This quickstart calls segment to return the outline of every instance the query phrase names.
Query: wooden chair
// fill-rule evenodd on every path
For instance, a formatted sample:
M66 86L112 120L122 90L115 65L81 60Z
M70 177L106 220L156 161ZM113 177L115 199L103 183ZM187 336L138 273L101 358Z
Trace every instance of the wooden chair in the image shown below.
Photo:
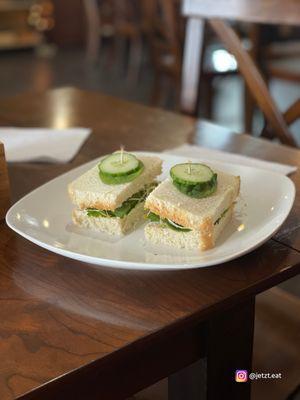
M180 13L181 2L174 0L144 0L142 3L147 37L151 52L152 65L154 72L154 81L151 99L151 103L155 106L168 105L168 101L173 96L174 108L180 110L180 104L181 81L182 67L182 57L184 40L185 22ZM201 67L201 76L205 77L202 82L201 89L203 96L206 100L201 106L202 116L210 119L212 112L213 82L216 77L232 75L237 73L236 69L228 68L221 71L217 70L213 62L213 51L219 44L214 40L212 41L210 31L206 31L205 35L207 40L205 40L206 45L202 47L205 61Z
M263 66L268 77L275 77L292 82L300 83L300 22L298 27L292 26L279 26L277 30L278 32L278 39L271 41L265 45L262 45L262 50L266 55L263 60ZM281 41L277 40L281 38Z
M140 6L136 0L107 0L103 1L91 0L84 0L84 5L87 23L87 41L86 52L88 61L93 64L98 60L101 46L101 41L104 36L111 36L119 45L121 41L127 40L129 44L128 69L128 78L137 78L141 67L142 59L143 45L142 41L143 37L143 23L141 19Z
M151 103L154 105L160 105L165 102L171 88L175 88L176 96L175 102L179 106L180 87L181 77L182 51L183 36L184 30L180 23L180 7L179 3L175 0L143 0L142 2L144 23L147 40L149 45L152 64L154 71L154 82Z
M296 120L300 119L300 97L296 102L291 105L284 113L283 116L285 121L287 125L288 126L292 125ZM262 136L272 139L276 138L276 135L274 131L270 125L266 123L262 131Z
M143 52L143 41L144 29L140 2L136 0L113 0L115 13L114 20L114 24L117 38L121 38L121 40L127 40L129 44L128 61L128 78L136 81L138 78L142 64Z
M4 149L4 145L0 142L0 221L4 219L6 213L10 205L10 192L8 175Z
M201 50L203 43L204 21L206 20L216 34L226 47L235 57L238 63L240 71L244 78L250 92L266 118L269 127L284 144L296 146L296 142L289 130L288 126L282 114L278 109L270 94L262 75L254 61L242 45L238 36L228 23L223 20L227 19L255 23L285 24L300 25L300 2L296 0L287 0L283 2L276 0L213 0L184 0L183 7L183 14L188 17L186 34L184 60L183 65L182 84L181 107L184 112L195 114L196 112L199 81L199 69L201 62Z
M87 24L86 55L89 62L94 63L97 61L99 53L100 47L101 32L100 27L100 15L97 0L84 0L83 4L85 9Z
M251 49L250 54L262 72L267 84L274 78L290 82L300 83L300 27L281 25L250 24L249 35L251 43ZM244 117L245 125L245 129L248 133L252 131L253 118L255 109L255 102L249 90L245 90L245 113Z

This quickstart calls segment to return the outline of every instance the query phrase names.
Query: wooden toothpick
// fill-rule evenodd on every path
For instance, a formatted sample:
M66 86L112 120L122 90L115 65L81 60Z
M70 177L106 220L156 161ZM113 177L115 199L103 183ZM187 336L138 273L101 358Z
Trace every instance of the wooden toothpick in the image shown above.
M124 151L124 147L125 146L121 145L120 150L120 163L123 164L124 160L123 161Z
M188 160L188 173L190 176L192 171L191 170L191 162L192 161Z

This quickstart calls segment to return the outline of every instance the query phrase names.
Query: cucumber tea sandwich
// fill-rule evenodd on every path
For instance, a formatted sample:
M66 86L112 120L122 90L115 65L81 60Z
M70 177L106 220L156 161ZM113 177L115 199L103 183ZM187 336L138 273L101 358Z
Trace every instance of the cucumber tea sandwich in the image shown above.
M156 244L164 244L180 248L206 250L214 247L217 238L232 216L234 205L240 189L240 178L220 171L216 172L206 165L198 163L184 163L173 166L170 171L170 178L165 180L152 191L146 200L147 218L151 221L145 228L146 239Z
M68 187L68 191L72 202L76 207L73 211L73 221L76 225L90 229L105 232L114 235L122 235L134 229L138 224L144 220L144 201L148 194L156 187L155 178L161 174L162 162L159 158L150 156L136 156L121 150L103 158L100 163L72 182Z

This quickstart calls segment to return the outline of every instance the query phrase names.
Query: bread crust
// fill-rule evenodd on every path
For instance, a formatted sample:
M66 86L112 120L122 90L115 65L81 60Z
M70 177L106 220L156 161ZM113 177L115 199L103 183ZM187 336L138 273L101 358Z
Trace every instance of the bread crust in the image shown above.
M236 196L234 197L238 197L238 196L240 193L241 181L240 176L236 176L235 178L237 179L238 183Z
M200 248L202 250L207 250L213 248L215 244L213 232L214 228L213 222L211 218L206 218L203 223L201 229L201 234L200 232L201 237Z
M158 215L162 218L166 218L171 220L176 223L185 227L197 230L202 230L206 232L210 231L212 225L212 219L209 217L204 218L200 224L195 223L192 221L190 221L185 210L177 209L173 209L163 202L158 202L155 198L150 196L146 199L145 208Z
M114 211L115 209L119 207L119 205L117 201L106 201L102 200L94 201L79 201L78 198L72 189L71 184L69 184L68 187L68 191L69 197L70 197L73 204L76 204L77 208L84 210L88 208L92 208L102 210Z

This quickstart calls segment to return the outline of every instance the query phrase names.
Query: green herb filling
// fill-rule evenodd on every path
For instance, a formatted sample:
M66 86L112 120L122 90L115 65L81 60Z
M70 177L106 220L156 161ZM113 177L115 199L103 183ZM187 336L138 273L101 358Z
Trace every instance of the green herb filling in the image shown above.
M192 230L188 228L185 228L182 226L176 223L177 226L175 226L167 219L160 218L158 215L149 211L146 218L153 222L160 222L162 223L169 228L173 230L183 232L188 232Z
M113 211L109 210L102 210L90 208L86 209L87 216L92 217L96 217L115 218L113 217L123 218L130 213L130 211L140 203L144 201L149 194L157 185L157 183L153 183L145 187L145 188L131 196L130 198L124 201L122 205Z
M153 222L160 222L162 223L169 228L174 230L176 231L187 232L191 231L191 229L185 228L182 226L178 224L175 224L179 226L177 227L175 226L171 223L170 223L168 219L160 218L161 217L155 214L156 213L148 212L147 216L147 220L148 219ZM214 225L218 225L223 218L224 218L226 214L229 210L229 208L228 208L224 210L220 216L214 223Z

